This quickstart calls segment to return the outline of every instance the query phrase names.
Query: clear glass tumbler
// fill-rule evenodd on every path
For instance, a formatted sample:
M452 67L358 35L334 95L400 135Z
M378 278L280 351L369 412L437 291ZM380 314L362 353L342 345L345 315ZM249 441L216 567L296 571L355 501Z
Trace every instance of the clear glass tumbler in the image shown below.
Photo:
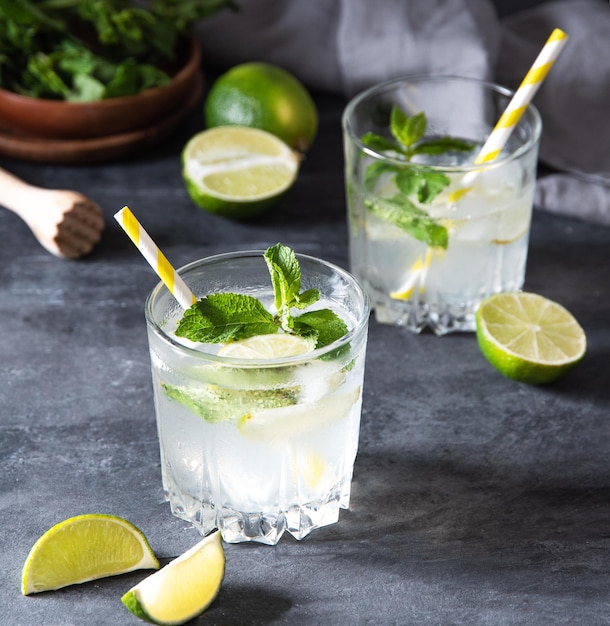
M369 310L368 296L348 272L321 260L299 254L303 289L317 288L321 295L318 307L332 309L348 324L349 332L331 345L297 356L256 360L218 356L218 345L193 344L172 334L183 311L162 283L149 296L145 308L149 342L164 491L173 514L193 524L204 535L217 527L226 542L254 541L274 545L286 530L299 540L314 529L338 521L340 508L348 508L354 460L357 452ZM197 298L216 292L242 293L259 298L270 310L273 304L273 292L262 250L217 255L189 264L178 271Z
M354 98L343 111L343 124L351 270L367 290L378 322L404 326L416 333L429 326L438 336L453 331L474 331L476 308L483 298L495 292L519 290L524 283L541 124L539 113L532 105L528 106L499 157L483 165L474 165L473 161L514 93L501 86L468 78L437 76L413 76L386 82L371 88ZM456 149L444 139L449 136L469 143L469 149ZM403 129L401 144L396 143L396 128ZM401 114L411 119L411 127L402 119ZM469 190L459 197L458 191L465 187ZM425 115L425 131L422 123L421 112Z

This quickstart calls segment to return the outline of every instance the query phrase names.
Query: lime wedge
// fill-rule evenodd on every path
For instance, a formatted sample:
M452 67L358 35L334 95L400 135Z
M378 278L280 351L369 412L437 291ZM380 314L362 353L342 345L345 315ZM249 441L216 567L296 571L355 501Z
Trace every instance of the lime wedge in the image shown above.
M137 617L160 625L174 625L183 624L206 610L216 597L224 577L225 565L225 557L220 534L217 530L160 570L146 578L127 592L122 598L124 605Z
M32 548L25 562L22 572L22 591L24 595L61 588L69 585L81 583L107 576L116 575L139 569L159 569L159 563L141 531L128 521L116 516L99 514L87 514L70 518L54 526L42 535Z
M491 364L501 373L509 378L532 384L543 384L555 380L566 373L582 360L586 352L586 334L573 316L562 306L537 294L522 292L493 294L484 300L478 308L476 316L476 332L480 349Z
M258 335L224 345L218 352L219 356L244 359L273 359L301 355L311 350L310 344L304 339L298 336L282 333L273 334Z
M188 141L182 152L182 173L187 190L195 203L207 211L231 218L247 218L258 214L267 209L293 185L299 170L299 157L282 141L272 134L262 130L240 126L218 126L198 133Z

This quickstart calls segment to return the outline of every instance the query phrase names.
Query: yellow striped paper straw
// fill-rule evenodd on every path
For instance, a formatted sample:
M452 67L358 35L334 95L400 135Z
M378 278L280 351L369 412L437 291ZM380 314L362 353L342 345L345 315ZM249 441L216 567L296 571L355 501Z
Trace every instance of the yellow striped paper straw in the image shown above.
M547 40L541 51L515 93L473 163L479 165L492 161L497 157L553 65L568 39L568 35L559 28L555 28ZM478 173L473 171L466 175L462 181L460 187L449 195L449 202L456 202L472 189L472 184Z
M424 259L420 258L412 264L404 284L396 290L389 293L390 298L397 300L409 300L415 292L418 287L421 294L425 293L425 285L428 269L432 261L434 248L427 247Z
M161 251L141 225L129 207L125 206L113 216L114 217L168 289L183 308L187 309L196 302L196 298L175 270Z

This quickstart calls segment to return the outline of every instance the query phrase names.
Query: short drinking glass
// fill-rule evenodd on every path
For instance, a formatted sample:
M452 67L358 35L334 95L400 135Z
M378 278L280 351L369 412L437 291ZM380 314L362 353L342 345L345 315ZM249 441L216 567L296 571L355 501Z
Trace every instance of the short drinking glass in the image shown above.
M299 254L303 289L316 288L320 293L319 307L333 310L348 324L348 334L327 346L296 356L251 359L222 356L217 344L194 344L173 334L183 311L164 285L158 284L147 300L146 313L164 492L174 514L194 525L203 535L218 527L227 542L254 541L274 545L286 530L299 540L314 529L337 521L340 508L348 508L353 467L357 452L369 307L367 295L350 274L330 263ZM178 271L197 298L217 292L243 293L257 298L270 310L275 299L262 251L223 254L199 260Z
M476 166L472 163L510 100L513 92L501 86L473 79L436 76L413 76L390 81L373 87L354 98L344 110L343 123L351 271L364 284L379 322L404 326L417 333L427 326L439 335L455 331L472 331L475 327L475 310L482 299L494 292L519 290L524 282L541 123L536 107L528 106L501 153L492 161ZM399 143L391 129L400 129ZM449 137L463 144L458 150Z

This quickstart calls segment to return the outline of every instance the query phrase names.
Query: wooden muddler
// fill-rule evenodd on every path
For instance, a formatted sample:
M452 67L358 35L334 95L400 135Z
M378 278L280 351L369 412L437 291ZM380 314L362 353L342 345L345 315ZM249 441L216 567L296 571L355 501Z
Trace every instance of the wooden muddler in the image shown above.
M98 204L77 191L39 188L29 184L0 168L0 204L12 211L24 220L36 238L44 248L56 256L73 259L78 258L90 252L100 239L104 228L104 219L102 211Z

